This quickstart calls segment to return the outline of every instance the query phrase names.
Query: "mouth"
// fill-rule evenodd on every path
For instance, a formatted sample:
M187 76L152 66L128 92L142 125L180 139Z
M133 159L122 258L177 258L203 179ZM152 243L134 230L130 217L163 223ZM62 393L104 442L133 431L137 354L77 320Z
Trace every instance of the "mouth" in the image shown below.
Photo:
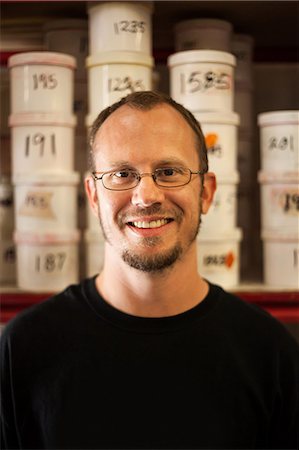
M173 219L169 218L166 219L162 219L147 221L132 221L127 223L129 226L140 229L151 229L160 228L163 226L164 226L173 221Z

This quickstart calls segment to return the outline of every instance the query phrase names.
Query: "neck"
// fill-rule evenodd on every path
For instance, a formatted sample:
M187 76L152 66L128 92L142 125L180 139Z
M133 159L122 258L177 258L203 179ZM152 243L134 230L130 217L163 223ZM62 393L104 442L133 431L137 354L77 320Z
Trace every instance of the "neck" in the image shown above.
M147 273L131 268L118 257L115 258L110 252L106 252L105 262L103 270L96 280L97 289L106 301L116 308L126 313L137 316L144 317L165 317L179 314L190 309L202 301L208 293L208 284L198 274L196 254L196 244L194 243L185 255L183 259L176 262L172 267L167 269L161 273Z

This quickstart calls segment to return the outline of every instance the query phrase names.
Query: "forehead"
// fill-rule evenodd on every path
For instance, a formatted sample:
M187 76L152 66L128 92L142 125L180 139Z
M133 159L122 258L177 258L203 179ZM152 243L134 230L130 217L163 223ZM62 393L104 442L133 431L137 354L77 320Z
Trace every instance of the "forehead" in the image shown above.
M96 160L110 159L124 157L128 157L137 159L149 157L156 158L159 156L165 159L170 153L177 157L191 159L198 158L196 147L196 137L195 133L189 124L179 112L168 104L162 104L156 106L149 110L141 110L124 105L109 116L95 135L94 146L93 150L95 155Z

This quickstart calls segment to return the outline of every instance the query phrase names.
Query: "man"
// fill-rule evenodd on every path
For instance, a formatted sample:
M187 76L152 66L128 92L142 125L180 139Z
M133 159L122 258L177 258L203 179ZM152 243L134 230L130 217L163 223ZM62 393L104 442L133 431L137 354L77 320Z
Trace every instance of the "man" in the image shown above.
M133 93L102 112L95 121L91 131L92 175L86 179L86 189L90 204L99 219L106 242L104 268L99 275L69 288L38 306L29 309L9 324L2 339L3 425L4 448L157 449L201 449L298 448L298 387L299 377L298 346L281 324L264 312L223 291L220 287L210 284L197 273L196 238L200 225L200 216L208 212L216 185L214 174L208 172L207 158L203 135L197 122L189 112L166 96L150 92Z

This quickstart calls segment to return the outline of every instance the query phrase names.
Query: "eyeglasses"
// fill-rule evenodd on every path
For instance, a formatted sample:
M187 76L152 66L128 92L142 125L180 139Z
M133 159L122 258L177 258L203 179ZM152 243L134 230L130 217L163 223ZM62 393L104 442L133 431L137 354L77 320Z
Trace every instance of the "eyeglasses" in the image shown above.
M93 178L95 181L101 180L104 187L109 190L120 191L132 189L136 187L144 176L151 176L157 185L164 188L177 188L186 185L191 181L192 175L202 175L206 172L202 170L193 172L189 168L175 167L167 167L165 168L157 168L153 173L139 173L138 171L130 169L124 169L115 171L101 172L92 172Z

